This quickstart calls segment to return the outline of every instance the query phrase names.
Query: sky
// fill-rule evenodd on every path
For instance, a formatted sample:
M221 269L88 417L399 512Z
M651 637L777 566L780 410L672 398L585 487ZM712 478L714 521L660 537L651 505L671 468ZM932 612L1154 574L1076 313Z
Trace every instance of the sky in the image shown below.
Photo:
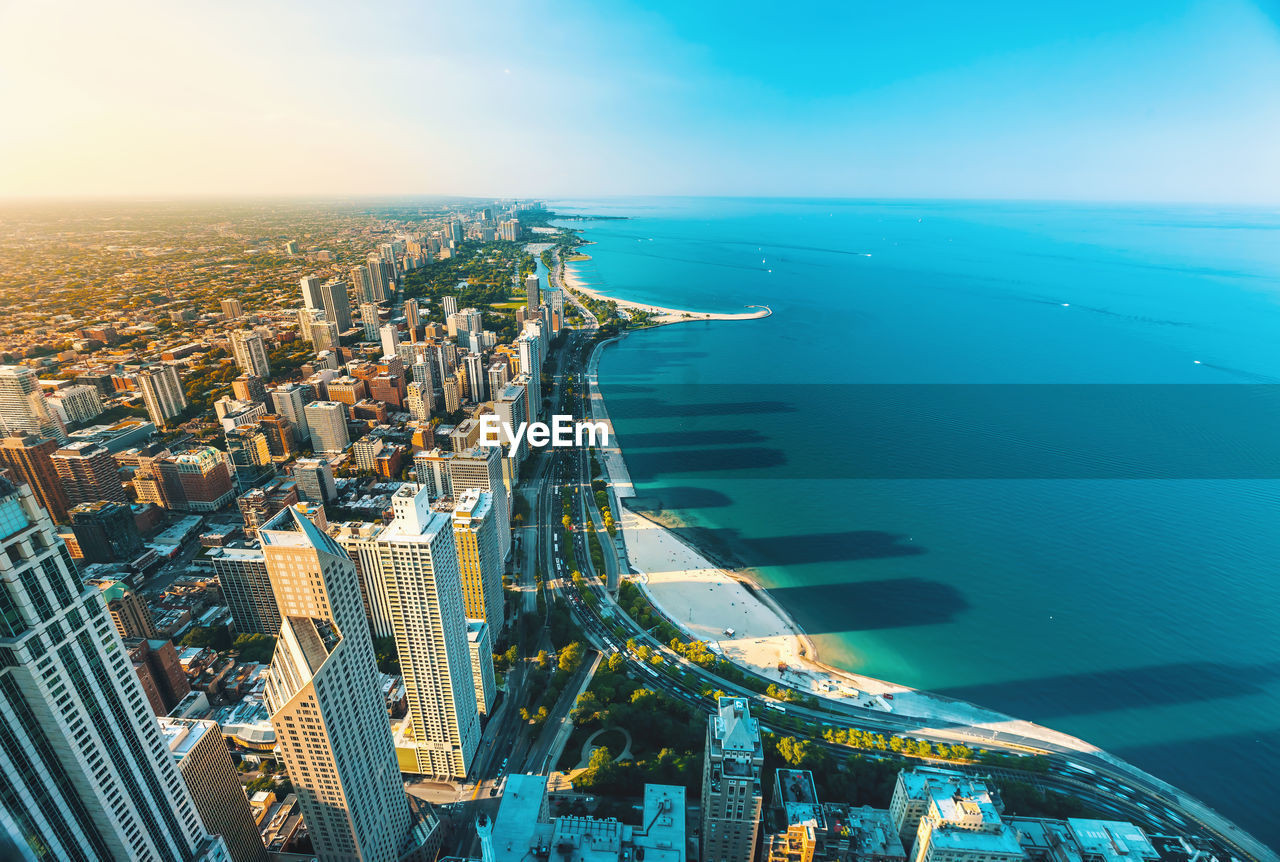
M554 198L635 194L1057 199L1280 203L1280 18L1274 2L1156 0L1048 2L846 2L823 4L505 0L389 3L199 2L0 2L0 197L228 196L433 194Z

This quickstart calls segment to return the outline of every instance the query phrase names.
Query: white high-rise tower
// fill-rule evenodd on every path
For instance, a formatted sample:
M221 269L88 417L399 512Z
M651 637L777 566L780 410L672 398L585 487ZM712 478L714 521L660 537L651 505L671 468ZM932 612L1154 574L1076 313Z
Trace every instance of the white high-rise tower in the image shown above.
M32 369L22 366L0 366L0 424L5 432L10 434L25 431L64 442L68 439L64 426L51 411L43 395L36 372Z
M377 537L378 563L386 591L399 661L407 695L412 741L420 774L456 778L466 777L480 741L480 726L466 630L466 617L451 515L430 510L428 489L404 485L392 498L394 521Z

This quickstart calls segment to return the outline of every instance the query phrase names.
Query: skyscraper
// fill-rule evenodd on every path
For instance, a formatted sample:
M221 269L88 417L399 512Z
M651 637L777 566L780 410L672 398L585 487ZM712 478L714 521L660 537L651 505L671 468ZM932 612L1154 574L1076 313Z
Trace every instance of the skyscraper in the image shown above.
M142 369L138 374L136 379L149 415L155 425L160 428L169 428L169 420L179 416L189 405L176 369L169 365L154 365Z
M422 837L417 833L403 786L382 695L373 646L360 598L355 567L339 545L293 507L280 513L258 531L281 618L280 634L272 661L265 694L279 748L293 784L316 851L319 858L387 862L404 857Z
M316 504L331 502L337 498L337 490L332 468L326 460L315 458L298 458L290 469L290 474L297 484L298 495L301 501Z
M452 512L452 523L466 618L484 620L493 636L499 634L504 628L503 586L502 579L503 562L499 552L497 516L493 506L493 493L472 488L462 491L456 500Z
M336 401L315 401L306 405L304 411L310 431L313 451L317 453L339 453L345 450L350 442L347 426L347 405Z
M161 733L189 791L198 814L209 833L222 836L233 862L265 862L267 854L248 799L239 779L218 724L210 720L161 717L159 721Z
M352 326L350 307L349 289L347 282L340 279L332 279L325 282L321 288L324 312L328 321L336 324L340 333L348 331Z
M467 381L468 398L478 404L486 400L488 396L484 357L480 353L470 352L463 356L463 366Z
M488 624L482 619L467 619L467 634L473 681L478 710L481 715L488 715L493 706L496 695L496 681L494 673L492 641Z
M531 311L539 309L541 305L540 286L540 280L536 274L531 274L525 278L525 286L527 298L527 308Z
M230 342L237 366L243 371L264 379L270 377L270 367L265 342L261 334L251 330L237 330L230 333Z
M66 520L68 505L66 494L51 456L58 448L58 441L25 432L0 439L0 465L11 469L18 483L28 485L36 496L41 506L46 509L55 521L62 522Z
M380 325L378 307L374 302L361 302L360 307L361 320L363 331L363 339L367 342L377 342L379 338L379 331Z
M305 276L300 280L302 297L305 308L315 311L324 310L324 301L321 289L324 280L317 276Z
M265 557L260 548L215 548L210 551L210 561L231 614L235 630L240 633L257 633L277 636L280 626L280 617L266 568Z
M399 342L399 335L398 330L394 324L387 324L379 327L379 334L381 342L382 351L384 356L395 356Z
M275 413L287 419L292 426L297 442L306 443L310 438L310 432L305 413L305 405L315 397L312 387L296 383L288 383L271 391L270 396Z
M511 535L509 515L508 494L503 477L502 453L499 447L476 446L464 453L456 453L446 461L449 474L450 490L443 493L451 493L472 488L492 492L493 504L501 559L505 562L511 546Z
M457 313L458 309L457 298L451 295L446 295L441 298L441 302L443 314L446 319L453 314Z
M94 860L153 859L158 860L227 859L224 843L204 832L191 798L165 746L155 718L97 589L84 590L50 519L29 490L0 479L0 521L7 536L0 544L0 733L0 826L14 838L24 859Z
M243 308L240 300L233 298L226 298L221 300L220 304L222 313L227 320L234 320L243 316Z
M537 330L526 325L526 329L516 340L516 346L519 352L521 374L528 377L527 390L529 409L529 421L537 421L541 412L541 362L542 342Z
M416 343L418 339L417 334L421 322L419 304L416 299L407 299L404 304L404 313L411 343Z
M22 430L64 442L68 439L64 428L47 404L41 389L36 372L29 367L0 365L0 424L5 432L11 434Z
M390 288L394 278L394 274L388 272L388 265L376 254L370 254L367 259L366 267L371 286L371 294L374 302L386 302L390 297Z
M119 474L118 466L108 450L93 442L77 441L55 451L50 457L61 481L69 506L106 500L123 503L128 502Z
M702 794L702 859L708 862L754 862L761 823L763 750L758 720L751 717L746 698L723 696L719 698L717 712L709 716L704 759Z
M408 704L411 742L417 757L417 772L428 776L465 778L480 741L479 718L466 633L465 612L452 527L448 515L430 510L428 491L405 484L392 497L394 520L377 538L379 571L387 586L387 598Z

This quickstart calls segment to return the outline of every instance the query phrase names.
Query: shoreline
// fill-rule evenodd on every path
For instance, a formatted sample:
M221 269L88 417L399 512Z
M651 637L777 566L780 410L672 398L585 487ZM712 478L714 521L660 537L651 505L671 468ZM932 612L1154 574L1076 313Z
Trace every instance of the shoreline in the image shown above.
M845 706L868 708L888 715L907 716L931 723L920 729L946 731L978 746L994 733L1009 733L1090 754L1102 754L1102 750L1084 740L980 706L823 663L816 643L769 592L768 588L749 577L750 569L722 559L627 503L636 494L599 387L598 370L602 348L628 335L624 333L599 344L587 364L588 392L593 420L606 422L611 445L595 449L618 502L617 520L635 582L658 611L689 637L713 644L723 657L783 686ZM972 733L955 729L956 725L974 728Z
M561 261L560 267L562 284L565 288L601 301L614 302L620 310L641 311L656 315L653 325L662 325L690 321L721 320L744 320L761 319L771 316L772 310L766 305L748 305L744 307L755 311L736 313L719 313L699 312L634 302L607 295L597 290L585 286L580 277L569 265L572 261Z
M1234 851L1263 862L1280 862L1280 854L1190 793L1080 738L971 703L824 664L813 641L762 584L750 578L751 568L736 560L729 560L676 532L685 528L676 517L670 526L626 503L637 496L599 386L599 366L604 347L631 335L630 329L598 343L590 354L586 370L590 416L608 427L610 445L595 449L616 501L617 521L625 546L624 570L658 612L690 638L717 642L726 660L835 706L880 709L888 716L908 717L919 724L904 733L982 748L995 742L996 750L1051 753L1081 758L1111 772L1113 778L1135 780L1153 796L1172 803ZM720 626L728 614L761 626L760 630L736 629L729 641ZM593 290L584 293L618 302L620 307L654 308L605 296ZM733 315L707 318L679 318L661 323L693 319L743 319ZM560 269L566 283L574 277L562 263ZM672 613L685 606L687 614Z

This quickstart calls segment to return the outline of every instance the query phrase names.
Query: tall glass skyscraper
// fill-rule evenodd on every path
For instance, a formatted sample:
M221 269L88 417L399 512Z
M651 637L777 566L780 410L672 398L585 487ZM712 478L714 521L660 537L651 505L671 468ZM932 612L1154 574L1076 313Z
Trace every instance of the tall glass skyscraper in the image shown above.
M4 849L28 860L153 860L159 862L229 859L223 840L206 834L183 780L173 762L130 659L97 589L83 589L73 564L48 515L28 488L0 478L0 603L0 829L15 845Z

